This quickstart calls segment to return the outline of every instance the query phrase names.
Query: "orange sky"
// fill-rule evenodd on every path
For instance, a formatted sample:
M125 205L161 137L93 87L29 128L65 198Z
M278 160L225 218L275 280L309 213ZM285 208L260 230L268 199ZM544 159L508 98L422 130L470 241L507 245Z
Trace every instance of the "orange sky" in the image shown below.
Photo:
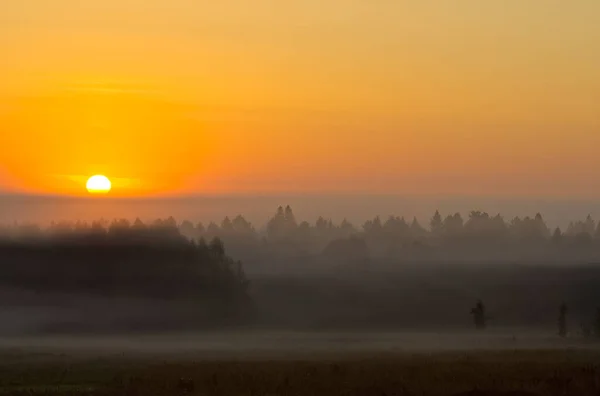
M111 0L82 2L78 0L19 0L0 4L0 179L0 191L85 195L85 178L99 172L113 179L113 195L310 192L329 191L400 193L600 197L600 183L593 183L600 165L600 23L600 1L510 0L499 2L432 0L305 0L301 1L231 0L212 2L193 0Z

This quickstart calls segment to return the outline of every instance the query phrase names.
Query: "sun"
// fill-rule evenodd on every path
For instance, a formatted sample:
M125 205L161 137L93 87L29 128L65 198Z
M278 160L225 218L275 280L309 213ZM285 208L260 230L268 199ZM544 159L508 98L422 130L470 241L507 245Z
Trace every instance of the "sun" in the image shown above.
M110 180L106 176L100 175L96 175L89 178L86 184L86 187L89 193L94 194L105 194L111 191L112 185Z

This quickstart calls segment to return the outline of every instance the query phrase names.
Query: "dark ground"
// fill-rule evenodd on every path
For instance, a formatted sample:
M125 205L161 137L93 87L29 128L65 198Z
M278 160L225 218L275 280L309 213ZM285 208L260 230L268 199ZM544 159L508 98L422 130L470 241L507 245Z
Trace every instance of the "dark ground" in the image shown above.
M466 334L445 335L423 334L346 334L342 333L310 334L292 333L232 334L130 337L105 339L67 338L25 339L3 339L0 345L0 394L13 395L248 395L258 396L293 395L362 395L366 396L399 395L445 396L473 390L526 391L536 395L600 395L600 351L575 339L560 343L550 335L525 335L512 345L506 345L506 334L498 333L472 337Z

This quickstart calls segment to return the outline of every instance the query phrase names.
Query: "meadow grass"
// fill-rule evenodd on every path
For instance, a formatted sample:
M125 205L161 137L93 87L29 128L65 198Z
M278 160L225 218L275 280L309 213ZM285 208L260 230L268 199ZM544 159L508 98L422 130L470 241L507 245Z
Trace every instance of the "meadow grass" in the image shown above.
M0 353L0 395L164 395L273 396L277 395L350 396L436 395L444 396L474 389L505 390L527 390L539 395L598 395L600 391L600 354L596 352L557 350L551 351L485 351L415 354L354 354L289 357L282 359L243 356L239 359L204 359L200 356L83 356L13 352Z

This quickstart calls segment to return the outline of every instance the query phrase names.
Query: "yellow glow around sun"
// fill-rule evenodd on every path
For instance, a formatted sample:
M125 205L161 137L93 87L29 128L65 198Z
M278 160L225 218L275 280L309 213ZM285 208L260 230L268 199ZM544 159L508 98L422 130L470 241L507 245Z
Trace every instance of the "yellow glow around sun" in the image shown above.
M86 184L86 187L89 193L94 194L105 194L111 191L112 185L110 181L106 176L100 175L96 175L89 178Z

